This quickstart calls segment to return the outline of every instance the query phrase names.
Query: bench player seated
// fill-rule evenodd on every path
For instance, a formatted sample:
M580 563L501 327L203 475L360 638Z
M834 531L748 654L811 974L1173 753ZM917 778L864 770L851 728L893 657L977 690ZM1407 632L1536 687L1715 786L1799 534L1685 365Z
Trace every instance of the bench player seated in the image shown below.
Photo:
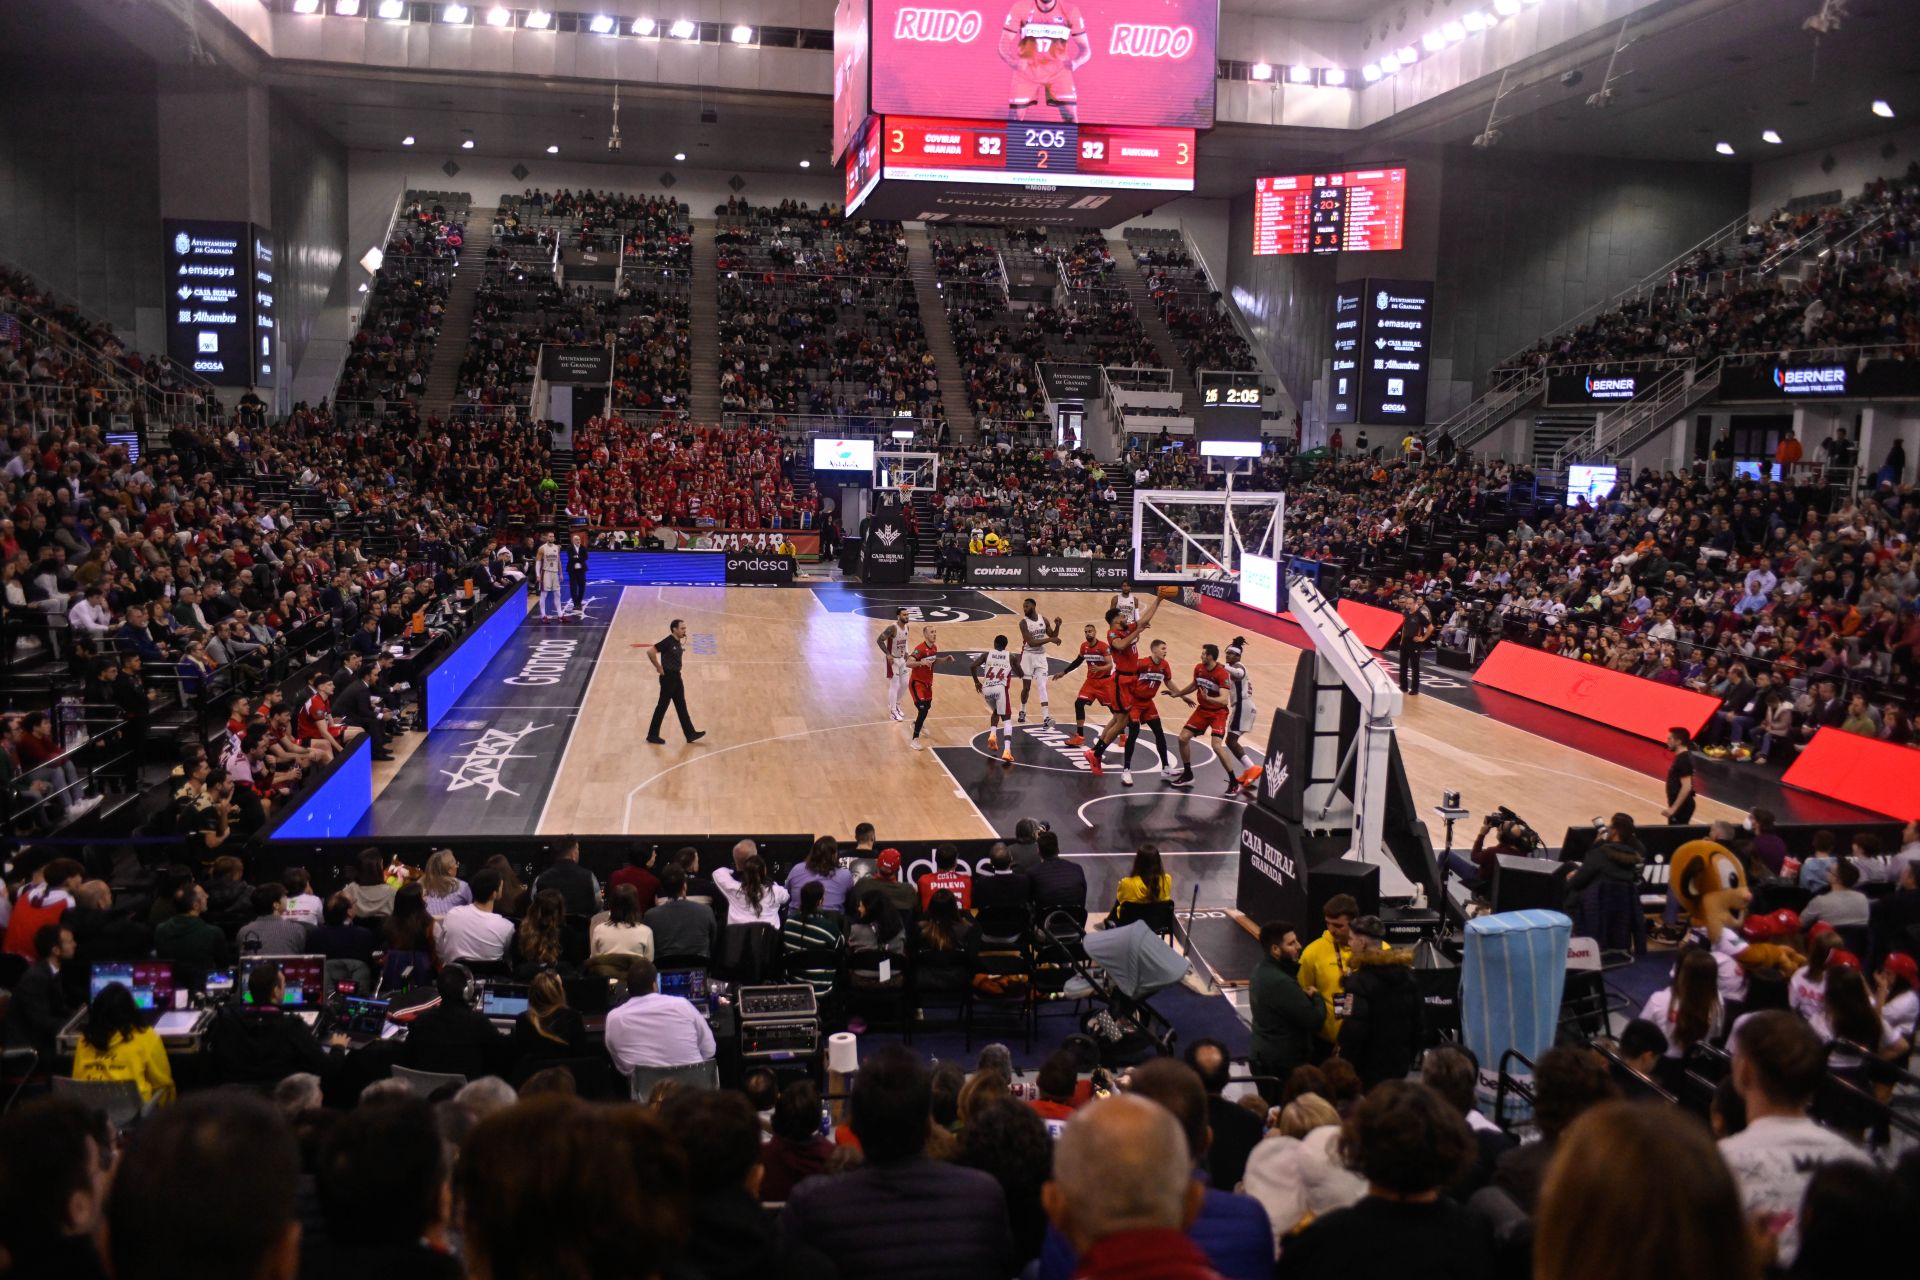
M998 51L1013 73L1009 99L1010 118L1025 121L1030 109L1042 104L1056 108L1061 122L1077 122L1077 92L1072 73L1090 59L1092 51L1084 17L1078 5L1065 0L1016 0L1007 15Z

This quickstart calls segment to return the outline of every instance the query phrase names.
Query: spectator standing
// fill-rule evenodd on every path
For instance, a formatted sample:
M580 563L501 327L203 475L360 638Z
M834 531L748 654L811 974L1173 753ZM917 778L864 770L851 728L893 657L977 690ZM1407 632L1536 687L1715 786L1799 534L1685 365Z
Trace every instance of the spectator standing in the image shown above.
M1325 999L1311 987L1311 979L1301 973L1302 948L1296 928L1280 921L1262 926L1260 937L1263 955L1250 980L1251 1039L1250 1062L1255 1074L1273 1078L1277 1084L1263 1084L1260 1090L1270 1104L1280 1102L1280 1089L1294 1069L1311 1061L1314 1033L1324 1025L1327 1009Z
M1405 1079L1424 1042L1423 1000L1413 975L1411 950L1390 950L1385 943L1385 926L1376 915L1356 917L1351 926L1351 969L1343 984L1347 1008L1338 1036L1341 1055L1353 1063L1367 1088L1389 1079Z
M1324 932L1306 945L1299 959L1300 986L1315 990L1326 1002L1329 1009L1319 1031L1321 1041L1320 1056L1324 1056L1326 1049L1338 1044L1340 1025L1338 1006L1345 974L1351 955L1351 926L1359 911L1356 900L1349 894L1337 894L1323 905Z

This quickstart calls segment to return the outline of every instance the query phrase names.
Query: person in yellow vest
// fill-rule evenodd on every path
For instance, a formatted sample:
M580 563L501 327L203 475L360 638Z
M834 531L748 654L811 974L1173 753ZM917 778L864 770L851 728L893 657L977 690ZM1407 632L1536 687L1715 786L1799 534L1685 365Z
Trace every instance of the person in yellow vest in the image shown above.
M1299 982L1304 987L1311 987L1326 999L1327 1015L1318 1033L1328 1049L1337 1044L1341 1020L1338 1011L1341 985L1351 954L1351 925L1358 912L1357 902L1351 895L1338 894L1328 900L1323 909L1325 932L1308 944L1301 954L1299 964Z
M93 998L74 1061L73 1079L84 1081L132 1081L147 1107L172 1103L176 1091L169 1061L157 1030L146 1024L128 987L115 981Z
M969 553L975 555L984 554L985 544L981 534L976 529L971 538L969 544Z

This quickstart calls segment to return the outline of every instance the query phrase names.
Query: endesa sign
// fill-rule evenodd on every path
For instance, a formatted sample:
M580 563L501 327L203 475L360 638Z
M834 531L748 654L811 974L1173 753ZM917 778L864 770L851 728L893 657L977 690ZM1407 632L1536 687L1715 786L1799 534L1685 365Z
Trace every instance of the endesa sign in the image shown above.
M1546 403L1551 406L1588 406L1631 402L1653 381L1650 377L1634 374L1607 374L1587 372L1553 373L1547 379Z
M796 561L790 556L745 552L730 552L726 554L725 579L727 585L776 586L792 585L796 570Z
M967 119L996 118L1035 122L1206 128L1214 123L1218 0L1001 0L973 6L964 0L871 0L864 61L869 69L872 112ZM840 49L842 34L857 39L858 23L836 20L836 90L844 67L852 74L862 60ZM856 102L844 101L849 136L858 122L850 118Z

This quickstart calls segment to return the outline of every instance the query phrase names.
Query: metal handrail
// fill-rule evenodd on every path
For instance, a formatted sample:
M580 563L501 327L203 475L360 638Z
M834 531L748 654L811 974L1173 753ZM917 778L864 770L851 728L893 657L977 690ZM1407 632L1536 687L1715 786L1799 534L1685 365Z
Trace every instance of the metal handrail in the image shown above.
M1669 424L1677 411L1671 401L1666 405L1656 406L1634 426L1624 423L1615 446L1615 452L1623 456L1631 453ZM1699 367L1676 399L1680 402L1696 402L1717 390L1722 376L1722 360L1714 359Z
M1545 387L1545 373L1542 369L1507 368L1495 370L1485 391L1472 402L1425 432L1431 438L1450 434L1457 448L1467 448L1488 434L1498 423L1501 414L1540 393Z

